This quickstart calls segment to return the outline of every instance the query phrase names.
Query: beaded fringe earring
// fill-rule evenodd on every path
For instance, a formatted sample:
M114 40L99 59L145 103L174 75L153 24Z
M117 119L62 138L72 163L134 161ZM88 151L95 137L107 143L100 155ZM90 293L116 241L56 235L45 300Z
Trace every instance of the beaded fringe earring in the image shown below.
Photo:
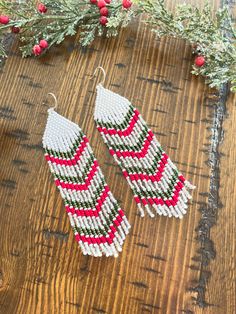
M120 167L134 194L134 198L137 203L142 218L146 210L151 217L155 217L154 212L158 214L171 217L182 218L186 212L188 199L192 199L188 190L196 188L188 182L178 170L164 151L151 130L147 125L136 108L125 98L103 87L101 83L97 87L97 93L94 117L97 127L112 156ZM99 67L103 72L105 80L105 72L103 68Z
M55 112L54 108L48 109L48 118L45 131L43 137L43 145L45 152L45 157L52 173L56 184L64 201L67 213L77 241L84 255L100 256L104 255L117 257L122 248L123 243L129 231L130 225L122 210L114 197L105 181L104 177L87 139L79 127L79 126ZM55 96L51 94L56 99Z

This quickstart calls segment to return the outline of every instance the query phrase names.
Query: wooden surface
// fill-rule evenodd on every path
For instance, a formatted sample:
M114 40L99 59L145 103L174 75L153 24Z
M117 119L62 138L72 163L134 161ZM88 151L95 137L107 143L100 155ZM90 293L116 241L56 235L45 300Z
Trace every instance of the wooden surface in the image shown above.
M205 86L202 79L194 77L189 73L193 59L190 45L184 41L171 38L155 41L154 35L141 23L135 21L115 39L97 39L89 49L82 49L75 44L75 38L68 40L41 59L30 58L22 60L17 50L17 43L13 43L11 48L13 52L1 68L0 77L0 129L1 135L0 156L1 160L0 179L0 314L25 313L112 313L116 314L157 313L191 313L232 314L236 313L235 296L235 222L236 120L235 97L224 89L219 94ZM43 156L41 140L47 117L47 109L52 105L47 97L48 91L57 94L59 105L58 112L80 125L88 137L112 191L122 205L132 225L131 234L127 237L122 254L117 259L84 257L77 247L63 204ZM101 64L107 72L106 87L128 98L137 106L167 152L186 177L197 186L187 216L181 221L162 217L141 219L129 188L118 167L113 160L95 128L93 117L96 85L101 76L91 80L94 69ZM214 0L214 7L221 4Z

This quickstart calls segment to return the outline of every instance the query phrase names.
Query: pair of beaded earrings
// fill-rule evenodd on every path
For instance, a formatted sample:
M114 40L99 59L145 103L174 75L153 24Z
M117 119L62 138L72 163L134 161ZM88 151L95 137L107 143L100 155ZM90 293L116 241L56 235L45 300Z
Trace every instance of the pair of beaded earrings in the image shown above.
M54 108L49 108L48 113L48 118L43 138L43 145L45 152L45 157L53 174L55 182L64 201L67 213L77 241L84 255L100 256L104 255L117 257L122 250L123 243L130 229L130 225L123 211L111 192L107 184L87 138L78 125L74 123L55 112ZM134 198L140 211L141 216L144 216L145 210L152 218L157 214L171 217L182 218L186 212L188 199L192 198L188 190L195 188L183 176L164 151L151 130L147 125L136 108L125 98L107 89L100 83L97 87L97 93L94 117L97 127L112 156L120 167L126 179L134 194Z

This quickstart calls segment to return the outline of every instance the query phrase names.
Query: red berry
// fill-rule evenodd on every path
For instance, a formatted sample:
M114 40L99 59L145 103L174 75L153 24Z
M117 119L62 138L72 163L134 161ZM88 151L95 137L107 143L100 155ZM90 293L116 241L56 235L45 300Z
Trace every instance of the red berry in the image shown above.
M0 24L8 24L10 19L9 18L8 16L0 15Z
M38 11L41 13L46 13L47 12L47 8L43 3L39 3L38 6Z
M48 42L47 41L42 39L41 41L40 39L39 46L44 49L48 48Z
M15 33L16 34L20 32L20 28L15 26L12 26L11 29L12 33Z
M100 24L102 25L106 25L108 21L108 20L106 16L101 16L100 19Z
M129 0L123 0L122 2L123 8L127 9L131 7L132 6L132 2Z
M111 3L111 0L105 0L106 3L109 4Z
M103 16L108 16L108 12L109 14L107 7L104 7L100 9L100 15Z
M199 56L195 58L195 65L199 67L201 67L205 64L205 60L204 56Z
M38 45L34 45L32 49L33 54L36 56L40 55L42 52L42 48Z
M102 8L106 6L106 4L105 0L98 0L97 5L99 8Z
M97 4L97 0L90 0L90 3L93 4Z

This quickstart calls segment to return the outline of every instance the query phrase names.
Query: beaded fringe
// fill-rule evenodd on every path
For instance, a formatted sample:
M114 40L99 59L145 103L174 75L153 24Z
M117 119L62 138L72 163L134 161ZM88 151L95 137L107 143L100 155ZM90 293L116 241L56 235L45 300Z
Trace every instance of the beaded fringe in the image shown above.
M48 109L49 115L43 139L43 145L45 152L45 157L52 173L56 184L64 201L68 216L77 241L84 255L100 256L104 255L118 257L118 252L122 252L122 246L126 236L129 232L130 225L123 211L115 199L106 183L103 175L86 137L78 126L60 115L52 109Z
M171 217L182 218L186 212L188 199L192 199L189 190L195 189L183 176L164 151L151 130L147 125L136 108L125 98L106 89L101 84L97 86L97 97L94 117L98 130L101 134L104 141L107 145L112 156L120 167L134 194L134 198L143 217L146 211L152 218L157 214Z

